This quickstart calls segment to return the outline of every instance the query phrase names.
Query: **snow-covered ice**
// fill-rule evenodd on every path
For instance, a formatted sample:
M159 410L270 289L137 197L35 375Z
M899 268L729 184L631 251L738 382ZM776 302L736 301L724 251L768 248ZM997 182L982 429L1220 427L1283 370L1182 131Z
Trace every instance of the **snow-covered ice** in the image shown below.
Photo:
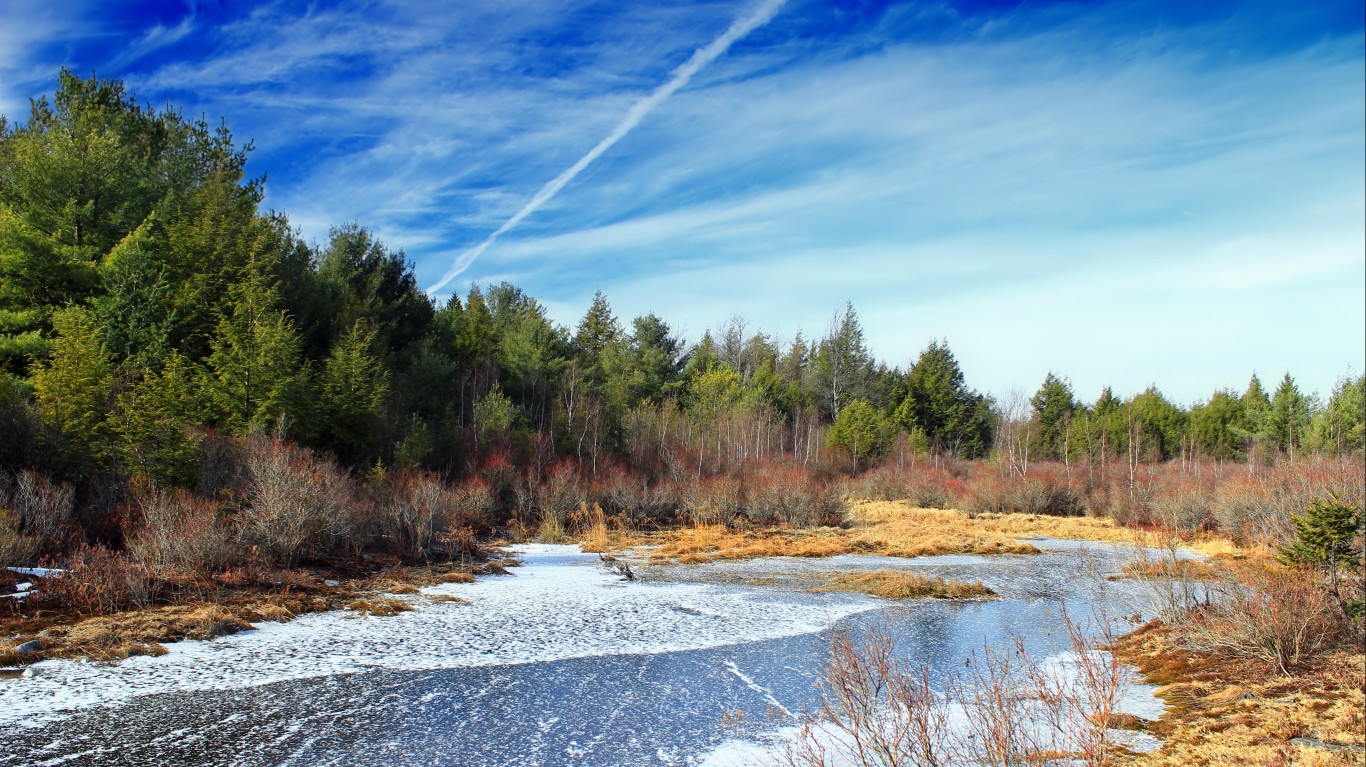
M627 582L575 547L533 545L516 552L526 564L511 575L431 588L408 598L419 609L382 619L345 612L317 614L208 642L176 642L162 658L136 657L117 664L49 660L32 667L33 677L0 681L0 727L5 733L0 766L40 764L85 765L373 765L400 764L570 766L754 764L807 704L827 653L829 628L885 625L895 631L908 653L938 669L959 668L966 653L1020 635L1040 657L1059 651L1058 605L1083 616L1096 604L1117 605L1124 587L1078 573L1109 573L1127 554L1111 547L1062 547L1031 557L979 557L783 559L636 568L641 580ZM914 568L931 575L982 580L1005 597L997 602L895 604L862 595L808 592L813 580L832 570L889 568ZM436 594L459 595L471 604L433 602Z

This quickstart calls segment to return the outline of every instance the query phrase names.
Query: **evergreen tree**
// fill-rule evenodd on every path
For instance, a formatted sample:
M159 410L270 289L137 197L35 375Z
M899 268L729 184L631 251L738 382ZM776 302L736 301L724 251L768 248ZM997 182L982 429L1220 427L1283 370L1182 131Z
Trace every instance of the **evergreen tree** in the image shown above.
M171 350L158 374L144 368L142 380L120 395L117 410L117 428L120 438L120 456L125 470L134 475L145 475L162 486L187 486L195 480L196 464L202 439L195 427L203 422L204 414L200 405L194 371L187 359Z
M1240 458L1243 452L1243 442L1239 430L1245 419L1244 407L1239 397L1233 392L1221 390L1214 393L1208 402L1193 408L1190 413L1191 437L1204 455L1220 460L1232 460Z
M259 264L250 264L241 281L231 289L231 314L222 318L211 346L212 351L207 362L210 375L206 382L206 390L219 424L238 434L266 429L285 419L285 425L294 431L289 419L298 422L304 408L308 374L300 355L300 339L289 316L278 308L277 292Z
M389 387L387 370L375 354L376 334L364 320L358 319L334 344L319 373L318 384L318 411L315 420L325 444L345 459L353 460L363 453L374 453L363 449L377 434Z
M1362 537L1364 517L1360 508L1347 505L1335 499L1315 498L1303 514L1291 518L1297 536L1289 546L1281 549L1280 558L1285 563L1323 571L1328 576L1330 589L1348 617L1360 620L1364 607L1361 602L1345 600L1341 592L1341 582L1344 571L1359 578L1362 564L1362 551L1356 542Z
M909 433L919 430L929 442L932 450L944 451L953 456L974 457L984 455L991 442L991 422L987 400L967 387L962 371L947 345L933 340L919 357L907 375L905 383L907 394L894 413L894 419Z
M628 341L624 360L625 364L628 390L631 401L657 404L669 397L677 394L681 386L681 376L688 359L682 340L672 336L668 324L652 313L633 320L633 331Z
M53 322L57 335L50 360L39 369L34 377L35 404L38 414L49 426L63 434L68 441L86 456L102 459L107 457L110 428L108 417L114 394L114 376L100 332L90 313L83 309L68 309L54 315Z
M885 456L896 436L896 426L885 414L866 400L858 399L848 404L840 413L831 426L828 437L829 444L842 448L849 454L852 471L857 473L861 467Z
M852 303L846 303L844 310L835 315L825 336L818 345L812 366L812 379L816 392L816 401L826 417L832 419L852 400L866 397L868 384L873 368L873 361L868 351L862 329Z
M1308 398L1301 394L1292 377L1287 371L1272 400L1266 422L1266 432L1278 447L1289 455L1292 460L1308 432L1310 420L1311 404Z
M1039 389L1031 399L1031 404L1039 426L1038 437L1044 457L1062 460L1070 449L1068 442L1070 438L1071 421L1076 408L1076 404L1070 382L1050 371Z

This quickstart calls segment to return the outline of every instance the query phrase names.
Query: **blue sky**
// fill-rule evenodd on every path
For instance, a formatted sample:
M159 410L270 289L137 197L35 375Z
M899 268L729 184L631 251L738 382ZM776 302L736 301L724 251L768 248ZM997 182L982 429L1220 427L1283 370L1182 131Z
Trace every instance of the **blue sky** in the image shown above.
M653 310L693 340L735 315L780 338L819 335L846 299L854 302L876 355L904 366L934 337L948 340L973 386L1002 395L1013 386L1031 392L1051 369L1067 376L1086 400L1107 384L1126 394L1156 383L1177 402L1190 403L1225 385L1241 388L1255 369L1271 385L1288 369L1305 388L1326 394L1339 374L1366 368L1366 64L1362 2L899 3L750 0L633 3L552 1L187 3L6 0L0 7L0 113L26 118L28 98L52 92L59 66L123 79L140 100L226 121L240 141L255 141L250 170L268 173L267 206L286 212L307 238L323 241L331 224L359 221L412 259L421 283L439 294L506 279L524 288L572 326L600 287L623 320ZM477 248L516 217L516 223L481 252Z

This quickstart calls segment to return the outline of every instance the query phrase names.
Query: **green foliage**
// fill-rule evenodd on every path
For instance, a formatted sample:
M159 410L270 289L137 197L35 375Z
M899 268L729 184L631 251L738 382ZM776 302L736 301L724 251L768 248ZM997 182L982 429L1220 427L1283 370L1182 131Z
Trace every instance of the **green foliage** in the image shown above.
M61 433L86 456L102 459L106 457L110 428L108 417L114 397L114 376L100 331L89 312L82 309L70 309L54 314L53 322L57 335L50 360L38 370L34 378L35 403L38 414L51 427Z
M817 347L812 364L812 381L816 394L815 400L827 418L834 418L850 401L866 396L868 384L873 368L873 360L867 348L862 329L852 303L847 303L843 311L835 315L826 334Z
M486 440L495 438L511 431L516 422L518 411L515 404L496 386L478 400L474 408L475 430L479 437Z
M1191 437L1203 455L1220 460L1233 460L1242 457L1244 448L1242 426L1245 420L1245 411L1243 403L1232 391L1216 391L1209 401L1191 409L1190 416Z
M1044 458L1063 459L1070 448L1068 444L1076 404L1070 382L1050 371L1039 389L1031 399L1031 405L1039 426L1038 437Z
M288 315L277 308L277 294L268 277L254 265L247 269L242 281L232 289L232 314L221 319L207 364L211 375L206 382L206 389L218 424L238 434L260 431L292 418L298 420L302 414L309 374L301 359L299 337Z
M345 458L354 459L366 452L363 448L377 432L389 389L388 373L375 354L376 334L363 319L358 319L334 344L319 373L317 384L319 408L312 424L321 432L323 442Z
M1366 375L1354 378L1344 377L1338 381L1320 420L1319 443L1321 447L1340 454L1361 453L1366 449Z
M1133 397L1127 405L1127 415L1131 420L1132 429L1129 433L1138 441L1139 455L1146 460L1161 460L1174 458L1179 454L1186 425L1186 414L1178 407L1165 398L1155 386Z
M847 405L838 415L829 430L828 441L830 445L841 448L849 455L853 472L870 462L885 457L897 433L896 425L881 411L865 399L857 399Z
M200 406L195 372L187 359L172 350L158 374L144 369L142 380L119 395L115 427L120 437L120 456L125 470L134 475L145 475L163 486L186 486L195 482L196 464L202 439L195 427L203 421L204 415Z
M425 334L435 314L430 301L420 288L402 252L391 252L367 230L354 224L332 229L328 247L322 255L316 272L326 294L326 315L317 319L331 321L338 334L347 332L360 320L365 320L373 332L375 348L386 356L409 347Z
M893 413L896 422L909 433L917 430L929 440L932 450L944 451L953 456L974 457L984 455L991 443L991 418L989 401L968 388L956 359L946 344L932 341L922 353L905 378L906 396Z
M1344 572L1359 579L1363 553L1360 542L1366 522L1360 507L1350 506L1336 499L1315 498L1303 514L1291 517L1296 536L1290 545L1281 549L1279 558L1286 564L1323 571L1328 577L1330 588L1349 617L1359 620L1362 616L1363 606L1361 602L1345 600L1341 593L1340 585Z
M675 396L681 388L681 375L688 358L683 341L673 336L667 324L653 313L633 320L633 331L628 341L624 361L627 389L632 400L657 404L667 397Z
M1271 402L1270 410L1267 416L1265 432L1277 447L1293 456L1308 434L1310 420L1311 404L1307 398L1301 394L1292 377L1287 371Z

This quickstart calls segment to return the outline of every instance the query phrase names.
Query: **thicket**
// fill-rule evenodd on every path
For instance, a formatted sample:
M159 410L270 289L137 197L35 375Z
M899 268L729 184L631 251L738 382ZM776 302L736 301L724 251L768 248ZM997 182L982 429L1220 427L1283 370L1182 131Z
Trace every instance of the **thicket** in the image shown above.
M1291 514L1328 491L1360 505L1366 378L1344 378L1325 403L1301 392L1288 374L1271 394L1254 375L1245 392L1220 391L1193 407L1179 408L1154 388L1124 400L1105 390L1093 404L1078 401L1066 379L1050 374L1034 397L990 398L970 388L948 345L935 341L905 370L880 363L870 353L853 306L838 312L823 336L781 342L735 318L690 345L653 313L623 324L600 293L573 329L549 321L545 307L512 284L483 285L439 303L422 292L405 257L356 224L337 226L324 243L303 242L282 213L261 209L263 179L247 175L248 149L237 146L229 130L140 104L117 82L62 73L53 101L37 100L25 123L0 121L0 565L53 561L127 581L121 603L155 598L178 583L243 568L464 556L473 535L501 525L566 527L574 510L595 504L621 524L642 527L687 521L801 525L837 524L842 496L909 498L919 504L986 512L1108 515L1137 526L1219 530L1238 538L1286 537Z

